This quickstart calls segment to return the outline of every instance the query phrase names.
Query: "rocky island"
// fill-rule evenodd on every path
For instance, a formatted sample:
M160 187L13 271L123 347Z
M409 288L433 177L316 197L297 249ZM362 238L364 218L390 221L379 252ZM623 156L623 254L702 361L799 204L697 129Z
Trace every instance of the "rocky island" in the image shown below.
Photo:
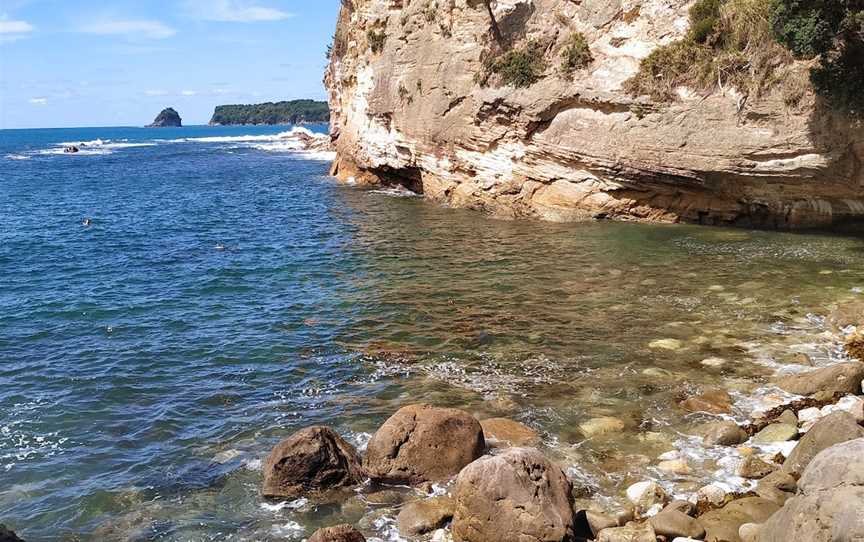
M829 13L797 3L753 0L595 0L582 2L533 0L392 3L385 0L355 0L342 5L326 78L338 155L333 174L362 183L396 183L453 206L480 209L500 217L530 217L563 222L595 218L785 228L825 227L859 221L864 215L864 127L853 112L863 110L859 98L861 33L840 31L855 16L839 10ZM814 19L826 23L807 30Z
M327 123L330 118L329 108L327 102L311 100L294 100L292 101L270 102L259 104L237 105L223 105L217 106L209 123L211 125L290 125L320 123Z
M161 111L157 116L152 123L146 126L148 128L175 127L182 127L182 121L180 116L174 108L169 107Z

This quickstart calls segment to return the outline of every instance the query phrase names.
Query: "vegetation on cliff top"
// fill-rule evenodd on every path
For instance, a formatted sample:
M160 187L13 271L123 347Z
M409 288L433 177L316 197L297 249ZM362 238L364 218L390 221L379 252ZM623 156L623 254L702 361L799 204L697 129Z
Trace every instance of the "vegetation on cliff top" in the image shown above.
M794 57L809 59L819 56L819 64L811 70L810 78L816 91L836 105L858 111L864 106L864 94L859 90L864 84L864 0L700 0L690 8L690 30L686 38L658 48L642 61L639 72L624 85L633 94L646 94L659 101L673 101L677 87L684 86L707 92L716 86L733 86L747 96L759 96L773 88L780 87L787 105L796 106L807 91L807 83L793 64Z
M225 105L217 106L209 124L226 125L263 124L292 124L325 122L329 121L329 108L327 102L310 100L296 100L273 103L269 102L260 104L238 105Z

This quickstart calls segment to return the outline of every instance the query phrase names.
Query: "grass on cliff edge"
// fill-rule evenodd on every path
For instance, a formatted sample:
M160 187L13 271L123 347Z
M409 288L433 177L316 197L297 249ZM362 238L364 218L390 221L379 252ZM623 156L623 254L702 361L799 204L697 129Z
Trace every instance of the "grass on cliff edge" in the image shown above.
M700 0L690 8L690 31L685 38L658 48L642 61L639 72L625 83L625 89L633 95L648 95L657 101L673 101L676 96L676 88L684 86L706 92L715 87L734 87L744 94L758 97L781 82L784 86L784 100L791 106L796 106L806 91L806 75L802 85L802 76L789 68L793 62L792 54L774 39L771 24L771 0Z

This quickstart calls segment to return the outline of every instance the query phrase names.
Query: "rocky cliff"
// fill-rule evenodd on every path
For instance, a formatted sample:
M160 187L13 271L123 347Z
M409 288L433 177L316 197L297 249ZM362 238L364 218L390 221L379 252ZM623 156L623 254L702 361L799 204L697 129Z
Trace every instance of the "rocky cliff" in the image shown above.
M481 209L502 217L532 217L553 220L603 218L787 228L824 227L856 222L864 216L864 132L860 124L823 106L808 89L793 108L779 91L753 96L725 84L721 73L710 91L676 87L676 100L663 104L625 91L625 82L638 72L640 61L660 46L681 38L688 32L688 0L440 0L343 0L325 83L329 91L332 134L339 154L332 171L338 178L363 183L402 183L432 199L455 206ZM544 61L537 81L520 88L483 77L493 54L529 43L538 44ZM560 68L560 58L574 32L586 38L592 59L574 74Z

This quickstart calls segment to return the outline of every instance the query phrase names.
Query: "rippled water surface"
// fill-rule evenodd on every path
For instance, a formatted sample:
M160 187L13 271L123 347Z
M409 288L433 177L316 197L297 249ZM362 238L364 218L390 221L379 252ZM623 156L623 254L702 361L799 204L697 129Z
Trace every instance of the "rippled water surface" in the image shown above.
M306 425L326 422L361 447L381 422L401 405L420 401L465 408L479 417L508 416L540 430L548 453L563 464L586 494L615 498L628 483L650 474L682 492L721 474L708 449L693 457L694 472L670 477L655 469L657 455L683 446L680 429L697 420L674 407L677 400L702 388L722 387L734 393L737 417L744 416L772 391L763 384L774 370L795 370L805 352L818 366L841 355L821 318L835 302L859 296L864 284L864 243L854 238L611 223L565 224L496 221L472 212L444 209L401 192L340 186L328 178L326 156L298 155L279 143L277 128L185 128L181 130L103 129L0 132L0 519L31 540L302 540L318 525L350 520L372 537L394 538L392 500L366 491L343 503L264 503L258 495L261 461L275 442ZM577 426L590 418L612 415L626 422L624 433L587 440ZM62 142L98 141L76 156L57 153Z

